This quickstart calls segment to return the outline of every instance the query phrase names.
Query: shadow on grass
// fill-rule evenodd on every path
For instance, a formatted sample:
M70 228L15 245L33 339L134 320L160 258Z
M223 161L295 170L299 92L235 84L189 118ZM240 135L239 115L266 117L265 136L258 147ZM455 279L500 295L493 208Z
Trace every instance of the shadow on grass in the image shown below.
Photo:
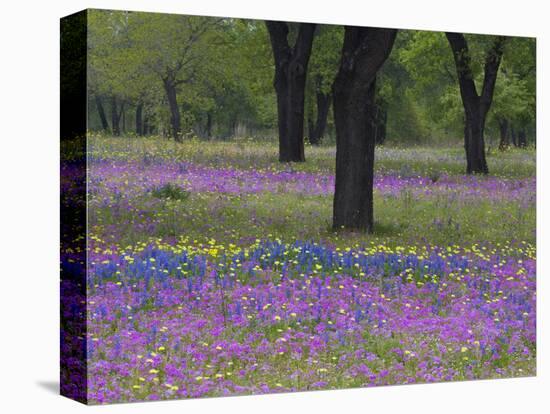
M382 222L375 221L373 231L370 233L346 230L347 229L334 230L331 225L327 222L325 229L327 235L332 235L338 234L338 236L343 236L352 240L362 239L400 237L406 229L405 225L400 223Z
M372 235L382 237L388 237L401 236L406 227L404 224L393 223L389 222L385 222L381 223L377 221L375 221Z

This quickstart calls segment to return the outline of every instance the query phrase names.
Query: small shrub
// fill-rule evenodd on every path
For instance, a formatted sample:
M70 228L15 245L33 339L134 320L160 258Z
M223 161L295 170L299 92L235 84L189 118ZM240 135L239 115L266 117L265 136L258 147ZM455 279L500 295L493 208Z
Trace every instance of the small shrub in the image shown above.
M190 193L179 186L171 183L168 183L161 186L157 187L152 190L152 195L157 198L174 200L183 201L188 200Z
M432 182L433 183L435 184L440 179L441 175L439 171L430 170L429 174L428 175Z

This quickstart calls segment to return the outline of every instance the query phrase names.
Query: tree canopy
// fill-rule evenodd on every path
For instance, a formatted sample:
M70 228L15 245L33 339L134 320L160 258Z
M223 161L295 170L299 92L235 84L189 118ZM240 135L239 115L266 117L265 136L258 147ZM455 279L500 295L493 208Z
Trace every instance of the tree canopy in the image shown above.
M275 63L268 30L263 21L223 18L100 10L89 12L89 61L88 82L91 113L88 127L93 130L105 130L117 134L156 134L182 138L192 136L214 139L226 139L236 136L268 141L278 136L277 96L273 86ZM376 143L390 142L400 145L453 142L458 143L463 139L464 117L453 53L443 33L402 29L397 36L393 50L377 77L375 99L380 126L384 131ZM486 146L490 149L502 142L504 146L521 143L514 136L524 135L525 145L535 142L535 39L515 37L505 43L494 91L493 101L485 123ZM315 144L335 142L331 89L339 66L344 34L344 27L332 25L317 25L314 33L305 89L304 132L305 140ZM485 58L495 36L466 34L472 76L478 92L482 88ZM299 35L299 24L288 23L288 42L292 46Z

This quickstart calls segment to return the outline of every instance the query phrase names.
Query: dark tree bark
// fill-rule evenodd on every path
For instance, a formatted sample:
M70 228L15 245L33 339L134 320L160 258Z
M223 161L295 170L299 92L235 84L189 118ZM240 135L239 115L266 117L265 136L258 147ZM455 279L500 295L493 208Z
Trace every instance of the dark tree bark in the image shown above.
M118 116L117 101L115 96L114 95L111 99L111 119L112 131L113 135L120 135L120 132L118 124Z
M288 42L289 28L287 22L265 21L269 33L275 62L275 68L274 85L277 97L279 140L279 161L284 162L305 162L304 147L304 111L305 89L308 61L310 57L315 28L315 24L300 23L295 45L291 47Z
M126 109L124 105L122 105L121 108L121 120L122 126L121 131L122 129L122 134L126 134Z
M525 128L521 128L518 132L517 136L518 142L518 147L522 148L526 148L527 146L527 141Z
M333 86L334 115L336 131L336 167L335 190L333 209L333 228L373 232L373 186L375 138L374 133L374 113L375 81L377 73L390 54L398 30L360 27L346 27L340 67Z
M456 67L462 101L465 113L465 148L467 163L466 174L480 173L489 174L485 154L484 130L486 117L492 103L495 84L503 52L504 43L506 38L501 36L497 36L486 56L484 67L484 76L481 96L477 91L471 66L471 58L467 42L463 34L446 32L446 35L452 50Z
M375 106L375 114L374 118L375 122L375 143L378 145L383 145L385 141L386 137L387 115L386 103L382 100L376 99Z
M518 142L517 138L516 129L512 126L510 126L510 134L512 142L512 144L516 147L518 146Z
M124 101L120 105L120 110L118 106L118 102L116 96L112 96L111 101L111 122L112 132L114 136L119 136L121 132L120 127L120 121L124 106Z
M498 117L497 122L499 126L500 135L499 150L501 151L505 151L510 146L508 130L509 132L509 124L507 119L505 118L499 118Z
M181 129L181 119L180 112L177 100L177 92L176 88L177 84L174 78L170 76L166 76L163 80L163 83L167 98L171 116L170 118L171 130L171 134L174 139L178 142L182 142Z
M311 145L318 145L313 142L312 141L312 136L314 136L314 130L316 125L315 118L315 114L313 110L312 104L309 108L307 118L308 138Z
M386 140L387 132L387 109L384 107L382 107L379 113L379 119L376 139L376 143L383 146Z
M107 131L109 130L109 126L106 115L105 110L103 106L102 100L100 96L96 95L95 97L95 101L102 127L102 130Z
M151 134L152 130L152 126L151 125L149 116L146 113L143 117L143 135L146 135L144 136Z
M207 138L211 138L212 136L212 114L209 110L207 113L206 128L206 136Z
M324 134L327 122L328 115L330 107L331 97L330 93L325 93L320 90L316 90L316 100L317 114L315 122L312 120L310 120L309 131L309 140L312 145L319 145Z
M138 102L139 103L136 105L135 122L136 135L140 136L144 135L143 120L143 104L142 102Z

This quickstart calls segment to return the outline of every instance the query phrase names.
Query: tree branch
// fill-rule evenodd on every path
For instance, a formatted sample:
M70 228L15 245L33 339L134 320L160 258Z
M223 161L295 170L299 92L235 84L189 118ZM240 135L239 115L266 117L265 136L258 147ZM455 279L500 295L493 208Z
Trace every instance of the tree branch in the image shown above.
M482 92L480 99L484 115L487 112L491 105L493 97L495 85L501 60L503 54L506 37L502 36L497 36L491 48L488 52L486 57L484 69L484 76Z
M464 103L479 99L479 96L477 92L471 67L471 58L467 42L463 34L461 33L456 33L446 32L446 36L450 45L452 50L458 77L461 95Z

